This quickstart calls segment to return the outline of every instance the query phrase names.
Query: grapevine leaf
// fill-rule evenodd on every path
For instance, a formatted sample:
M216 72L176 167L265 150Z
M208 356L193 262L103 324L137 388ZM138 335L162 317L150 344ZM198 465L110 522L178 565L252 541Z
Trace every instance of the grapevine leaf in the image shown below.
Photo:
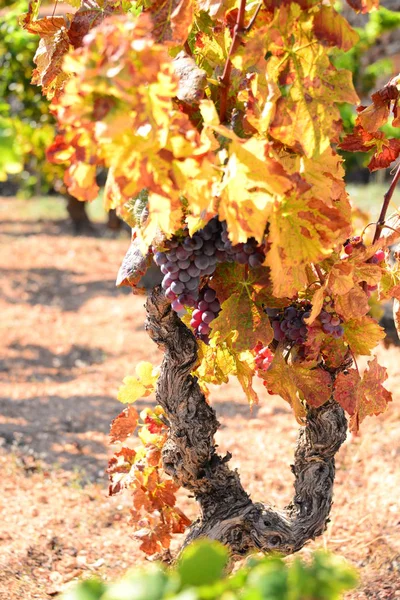
M110 477L109 495L111 496L120 492L121 490L129 487L135 477L130 473L135 462L136 456L136 451L129 448L123 447L120 451L116 453L110 458L107 472Z
M343 324L344 328L344 338L350 346L351 351L355 354L366 355L370 355L373 348L377 345L380 340L384 339L385 333L383 329L375 320L368 316L364 316L356 319L351 319Z
M354 286L348 292L342 295L336 295L334 302L336 312L344 319L354 319L366 315L369 311L368 296L359 285Z
M194 12L193 0L153 0L147 10L151 15L154 25L153 35L157 42L168 43L175 45L183 45L187 39L193 24Z
M358 392L357 388L361 380L359 373L356 369L349 369L348 371L339 373L336 379L334 388L334 398L349 415L353 415L355 411L357 402Z
M163 512L164 517L166 521L169 526L172 533L184 533L187 527L191 524L191 520L177 507L171 508L166 507Z
M395 138L388 140L383 132L377 131L371 133L367 131L359 124L354 129L352 133L346 136L339 146L342 149L351 152L368 152L373 151L374 153L371 160L368 165L370 171L388 167L400 154L400 140Z
M79 9L74 15L68 30L68 36L74 48L78 48L82 46L83 39L91 29L99 25L107 17L116 12L121 13L119 3L114 0L105 0L98 2L95 0L83 0Z
M235 373L235 361L233 356L226 344L218 342L217 346L208 346L202 343L199 343L199 357L200 363L195 372L200 381L217 385L228 382L229 375Z
M393 314L395 326L399 339L400 337L400 303L397 297L394 301L393 308Z
M309 317L305 320L308 325L312 325L319 315L322 309L323 305L324 297L325 293L326 285L322 285L314 293L312 299L312 309Z
M382 268L378 264L373 264L363 263L359 264L355 263L354 278L356 282L365 282L369 285L373 286L378 284L382 278L383 272Z
M336 46L345 51L350 50L359 41L359 36L355 30L350 25L346 19L330 6L321 6L319 10L314 17L314 33L323 45L330 46Z
M330 273L328 281L328 285L334 295L343 295L348 293L354 286L354 265L346 261L341 261L334 264Z
M99 187L96 182L96 165L87 164L83 162L79 162L79 163L72 165L69 170L65 174L64 181L68 188L69 193L82 201L92 201L96 199L99 191Z
M337 209L328 207L324 202L316 199L306 201L303 197L291 196L275 204L270 219L269 235L268 239L271 244L271 248L267 254L266 263L270 268L274 287L274 295L279 296L283 295L291 296L299 289L298 285L302 283L307 285L305 266L310 262L318 262L331 254L332 250L332 244L337 238L337 230L348 224ZM299 272L290 272L297 267L299 268Z
M135 431L138 421L139 416L137 410L132 406L130 406L125 409L112 421L110 431L110 443L122 442Z
M235 363L236 367L235 372L237 378L249 402L250 406L253 406L254 404L258 404L258 396L253 388L252 383L254 375L254 367L251 367L245 360L241 360L239 356L235 356Z
M306 413L305 409L298 396L297 383L293 375L293 370L285 361L280 351L277 351L271 364L267 371L259 374L266 381L268 389L273 393L279 395L290 404L293 409L296 419L303 424Z
M303 368L302 366L295 364L291 366L294 372L294 378L298 388L304 398L309 405L315 407L319 407L330 399L332 392L332 379L329 373L320 368L310 369Z
M271 299L271 285L268 275L268 270L264 268L253 269L246 273L246 267L238 264L221 265L212 280L211 284L221 302L222 309L217 318L213 321L211 326L214 333L218 332L220 342L231 338L232 349L238 352L254 347L259 340L266 346L270 344L273 338L272 328L263 307L272 305Z
M252 298L248 296L246 287L244 287L241 293L234 293L221 305L221 311L216 319L211 324L213 334L218 333L220 341L224 341L234 333L232 341L232 347L239 352L255 346L259 339L265 346L272 342L273 334L269 320L262 307L258 306L253 302Z
M164 549L169 548L171 537L168 526L162 523L159 523L152 528L145 527L138 530L134 533L134 537L138 539L141 543L139 547L141 551L148 555L152 555L162 551Z
M311 17L296 4L292 3L289 7L283 5L277 13L269 29L268 51L272 54L267 63L268 77L287 87L287 93L279 98L276 104L275 115L270 128L270 135L295 151L304 153L308 157L317 157L329 148L332 140L337 139L340 127L340 115L335 103L342 102L358 103L358 98L353 88L351 72L343 70L337 71L331 63L323 46L317 42L312 30Z
M268 156L269 148L268 142L254 138L244 142L234 138L229 145L229 159L225 169L224 177L221 186L221 201L219 205L219 213L222 220L226 220L228 227L231 243L245 243L249 237L254 237L257 241L262 242L267 219L275 198L279 198L288 191L294 187L293 182L278 161Z
M377 132L378 129L388 122L390 114L390 102L375 102L365 108L361 107L358 113L357 122L367 132L372 133Z
M376 356L368 362L368 366L361 379L359 374L355 369L351 369L346 373L340 373L336 379L334 396L336 401L351 415L350 424L350 430L357 432L362 421L368 416L377 415L385 411L388 403L392 400L392 394L382 385L387 378L387 374L386 369L378 364Z
M31 23L25 27L29 32L40 35L40 40L38 48L34 57L36 67L33 72L31 84L36 85L41 85L43 93L48 99L52 99L62 87L68 77L62 70L62 65L64 57L69 50L70 46L70 41L66 30L64 17L46 17Z
M136 376L131 376L125 377L123 381L124 385L119 388L118 395L119 402L131 404L140 398L149 396L154 390L158 377L158 373L154 368L152 364L148 362L141 361L136 366Z
M354 9L356 12L367 13L375 9L379 9L379 0L346 0L350 7Z

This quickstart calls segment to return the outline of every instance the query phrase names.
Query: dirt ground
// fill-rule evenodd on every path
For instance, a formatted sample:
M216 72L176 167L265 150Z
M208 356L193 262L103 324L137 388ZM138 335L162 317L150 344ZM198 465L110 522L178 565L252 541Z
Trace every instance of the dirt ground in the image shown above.
M0 600L43 599L55 596L75 579L96 574L109 580L144 560L128 526L129 498L126 494L110 499L107 495L106 458L111 452L107 437L110 422L122 409L115 396L123 377L132 373L137 360L159 361L159 353L145 333L143 299L114 287L115 275L129 243L127 235L113 240L110 236L75 237L65 221L38 220L30 214L24 201L0 199L0 328L0 474L2 491L0 497ZM365 421L360 437L349 437L338 456L334 507L326 534L302 551L306 556L314 547L325 547L344 556L360 570L361 585L348 599L400 599L400 401L400 349L380 347L377 354L390 371L388 386L394 393L395 400L385 415ZM217 437L222 452L229 450L233 453L232 466L239 467L244 485L254 497L283 506L290 501L292 490L291 462L298 428L285 401L262 392L260 405L251 413L239 387L232 383L214 392L213 403L223 426ZM193 504L183 492L180 504L191 517L197 513Z

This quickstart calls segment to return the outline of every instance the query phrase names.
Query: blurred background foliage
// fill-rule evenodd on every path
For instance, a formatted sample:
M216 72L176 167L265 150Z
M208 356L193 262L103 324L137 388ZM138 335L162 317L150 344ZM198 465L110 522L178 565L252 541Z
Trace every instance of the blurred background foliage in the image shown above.
M1 74L0 87L0 195L13 194L24 197L43 195L50 192L66 193L62 182L63 170L61 166L48 164L45 155L45 149L51 142L55 133L54 121L49 112L47 100L42 96L40 88L29 84L34 66L33 58L38 42L37 38L23 30L18 24L18 17L27 10L28 0L0 1L0 70ZM394 75L400 71L400 11L391 9L400 7L400 0L381 0L382 7L378 11L365 15L358 15L344 2L337 2L345 16L358 31L360 40L349 52L332 51L332 59L337 67L350 69L353 73L355 84L363 105L369 103L370 94L383 85ZM365 166L369 159L365 154L343 153L346 161L347 180L366 184L371 179ZM56 13L74 10L67 4L49 0L42 5L42 14L51 15L54 9ZM357 115L352 107L343 104L341 111L346 131L352 130ZM400 137L400 130L387 125L387 133L394 137ZM385 173L379 173L375 178L384 177Z
M2 10L0 25L0 160L0 182L9 182L11 191L15 189L18 195L29 197L55 190L59 191L62 186L63 169L59 166L48 163L45 156L46 149L54 138L54 121L49 111L47 100L42 96L40 88L30 84L33 67L33 59L38 43L38 38L24 31L18 24L18 18L27 8L27 1L19 0Z

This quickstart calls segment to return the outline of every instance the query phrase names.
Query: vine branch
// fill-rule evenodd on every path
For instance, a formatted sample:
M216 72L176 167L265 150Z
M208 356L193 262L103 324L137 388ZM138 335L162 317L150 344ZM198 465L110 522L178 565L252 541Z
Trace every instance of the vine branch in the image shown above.
M231 57L239 46L244 32L244 24L246 0L240 0L240 5L238 11L236 24L234 26L232 43L225 64L223 73L220 79L221 90L220 99L220 107L219 114L221 123L225 122L227 113L228 95L229 91L231 74L232 68Z
M377 223L373 240L373 244L379 239L380 235L385 223L386 214L392 197L397 184L400 178L400 162L394 176L392 180L391 184L388 190L384 195L384 199L379 217Z
M252 550L273 551L288 554L298 551L308 541L319 535L325 530L332 503L332 494L335 471L334 456L346 438L347 422L342 408L332 400L320 407L309 409L305 426L300 432L292 471L295 477L293 502L281 511L263 502L253 502L242 486L237 471L229 468L230 453L223 457L217 454L214 435L219 426L215 411L207 402L192 372L197 362L197 343L193 334L180 320L159 288L155 288L146 303L146 328L151 338L165 352L157 385L156 398L165 411L170 427L167 441L163 449L163 467L176 483L192 492L199 503L201 511L200 516L191 526L184 545L200 537L215 539L230 547L234 559Z

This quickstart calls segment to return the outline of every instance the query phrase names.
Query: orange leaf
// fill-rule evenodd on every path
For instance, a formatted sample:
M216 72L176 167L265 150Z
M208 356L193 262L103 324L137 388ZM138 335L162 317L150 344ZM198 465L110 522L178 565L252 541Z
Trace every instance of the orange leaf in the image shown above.
M135 431L138 421L138 411L132 406L130 406L125 409L113 420L111 424L110 435L110 443L122 442Z

